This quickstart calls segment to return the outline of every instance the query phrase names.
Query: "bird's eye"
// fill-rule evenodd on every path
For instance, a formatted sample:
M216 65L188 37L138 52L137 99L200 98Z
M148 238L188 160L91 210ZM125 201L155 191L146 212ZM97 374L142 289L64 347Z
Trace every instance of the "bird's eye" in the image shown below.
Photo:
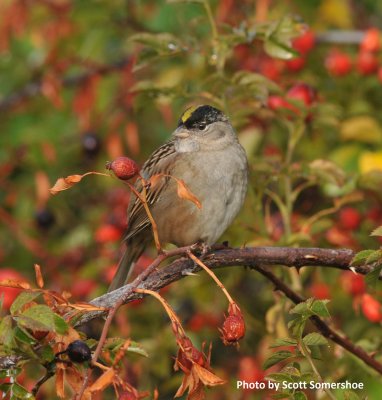
M201 130L205 130L207 125L203 123L202 123L198 125L198 129Z

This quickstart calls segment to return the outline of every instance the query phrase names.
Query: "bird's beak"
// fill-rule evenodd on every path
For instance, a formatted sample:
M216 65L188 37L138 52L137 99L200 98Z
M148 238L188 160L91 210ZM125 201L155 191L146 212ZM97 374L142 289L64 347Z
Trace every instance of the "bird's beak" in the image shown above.
M178 127L174 132L173 136L177 138L186 138L190 136L190 133L183 127Z

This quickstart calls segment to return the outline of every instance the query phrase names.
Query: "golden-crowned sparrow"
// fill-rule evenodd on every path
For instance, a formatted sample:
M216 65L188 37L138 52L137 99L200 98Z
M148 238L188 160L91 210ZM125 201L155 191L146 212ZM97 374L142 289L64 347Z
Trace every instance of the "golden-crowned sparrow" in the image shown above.
M170 175L183 180L202 205L200 209L192 202L181 198L177 195L177 182L169 177L163 176L147 189L147 200L152 215L157 225L160 243L171 243L181 247L200 242L211 245L217 240L231 223L243 204L247 188L247 158L244 150L239 143L233 127L223 112L209 105L188 108L180 118L179 123L170 140L155 151L144 164L140 174L146 179L158 174ZM111 291L125 284L133 264L152 240L152 233L150 221L142 204L133 194L128 209L128 226L125 240L127 248L119 264L118 270L109 289ZM139 181L136 186L138 190L143 190Z

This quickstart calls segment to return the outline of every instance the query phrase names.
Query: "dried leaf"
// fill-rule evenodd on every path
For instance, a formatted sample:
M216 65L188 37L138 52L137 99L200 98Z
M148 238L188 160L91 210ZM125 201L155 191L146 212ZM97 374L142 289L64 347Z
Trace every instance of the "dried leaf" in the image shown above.
M21 281L10 279L4 279L0 281L0 286L10 287L13 288L19 288L28 290L30 287L29 283L25 282L26 281Z
M56 182L53 187L49 189L50 192L53 196L61 191L67 190L82 180L85 176L90 175L95 175L110 176L107 174L102 173L98 172L92 171L81 175L75 174L77 175L71 175L64 178L59 178Z
M69 307L75 309L75 310L86 311L90 312L91 311L102 311L106 309L104 307L96 306L93 305L89 303L83 302L78 302L76 303L69 303L64 305L67 307Z
M116 375L114 369L110 368L104 373L90 386L88 390L91 392L96 392L104 390L107 387L112 384L115 376Z
M177 193L180 198L189 200L192 202L200 209L202 208L202 204L201 203L198 199L191 191L186 185L184 181L179 179L176 179L177 183Z
M205 368L194 362L193 367L198 376L203 383L205 385L210 386L214 386L223 384L227 381L225 381L213 373L209 371Z
M65 398L64 379L64 370L61 365L60 363L58 366L57 364L56 377L56 392L57 396L61 398Z
M78 393L81 389L83 382L83 377L79 371L76 368L72 367L68 367L65 372L65 377L67 382L73 390L74 392Z
M129 347L131 343L131 340L129 339L128 338L118 351L115 356L114 363L113 361L113 365L117 365L122 358L124 357L125 353Z
M374 230L373 231L371 234L371 236L382 236L382 226L380 226Z
M37 285L41 288L43 288L44 284L44 282L41 271L41 267L37 264L34 264L35 273Z

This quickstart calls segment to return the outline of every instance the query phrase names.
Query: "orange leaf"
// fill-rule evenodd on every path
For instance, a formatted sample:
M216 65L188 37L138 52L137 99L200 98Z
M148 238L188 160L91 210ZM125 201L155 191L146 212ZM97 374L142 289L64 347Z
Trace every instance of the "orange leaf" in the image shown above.
M195 372L204 385L213 386L220 385L225 383L225 381L203 367L196 363L193 363L193 367Z
M67 382L73 390L74 392L78 393L81 389L83 381L83 377L77 369L73 367L68 367L65 371L65 377Z
M0 281L0 286L10 287L13 288L30 289L30 284L24 281L20 281L11 279L4 279Z
M104 373L90 386L88 390L91 392L96 392L104 390L105 388L113 383L116 374L115 373L114 369L110 368Z
M95 306L89 303L83 302L76 302L78 303L73 303L65 304L66 307L68 307L72 308L76 310L87 311L87 312L94 311L102 311L106 309L103 307Z
M61 398L65 398L64 381L64 369L60 367L57 367L56 372L56 392L57 396Z
M53 187L49 189L50 192L53 196L61 191L67 190L82 180L85 176L90 175L95 175L110 176L107 174L91 171L81 175L75 174L77 175L71 175L64 178L59 178L56 182Z
M131 343L131 339L127 339L124 344L120 347L116 355L115 356L113 364L114 366L118 364L124 356Z
M198 199L191 191L186 185L184 181L180 179L176 179L178 185L177 188L177 193L180 198L189 200L192 201L199 209L203 208L201 203Z
M41 267L37 264L34 264L35 273L37 285L41 288L43 288L44 284L44 282L41 271Z

